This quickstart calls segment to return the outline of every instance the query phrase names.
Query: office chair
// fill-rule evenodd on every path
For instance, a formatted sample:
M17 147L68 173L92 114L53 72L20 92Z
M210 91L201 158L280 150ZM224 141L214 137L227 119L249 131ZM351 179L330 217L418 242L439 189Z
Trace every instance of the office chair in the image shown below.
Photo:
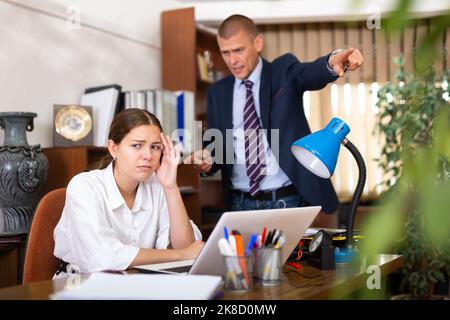
M47 193L40 201L34 215L29 235L27 248L25 257L23 283L25 284L33 282L48 280L52 279L58 267L58 259L53 255L54 243L53 232L61 216L64 207L66 194L66 188L60 188Z

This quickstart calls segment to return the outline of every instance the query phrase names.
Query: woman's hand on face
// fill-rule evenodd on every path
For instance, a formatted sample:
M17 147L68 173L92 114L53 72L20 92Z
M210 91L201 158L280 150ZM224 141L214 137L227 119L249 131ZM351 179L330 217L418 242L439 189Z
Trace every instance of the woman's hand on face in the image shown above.
M177 168L180 161L180 151L178 146L174 146L171 140L162 133L161 134L161 138L163 146L163 150L162 159L160 166L156 172L158 180L165 189L177 188Z

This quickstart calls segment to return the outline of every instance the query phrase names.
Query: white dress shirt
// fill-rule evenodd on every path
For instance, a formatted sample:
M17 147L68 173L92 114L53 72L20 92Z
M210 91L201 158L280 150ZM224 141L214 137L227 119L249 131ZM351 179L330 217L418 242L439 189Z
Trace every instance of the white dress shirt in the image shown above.
M232 175L231 180L233 189L248 192L250 188L250 181L247 174L245 162L245 139L243 121L243 111L245 106L246 96L246 89L241 79L235 78L233 94L233 135L234 157L234 164L232 167ZM263 143L267 173L260 182L259 187L262 191L274 190L292 183L280 167L277 160L269 146L265 133L263 136ZM259 62L247 79L253 82L252 90L256 111L261 123L259 97L260 81L263 63L260 57Z
M146 181L139 184L133 206L130 210L127 206L114 179L112 163L107 168L79 174L72 178L67 188L65 206L60 220L54 231L55 248L54 255L72 265L78 266L81 272L92 272L104 270L123 270L129 267L141 248L167 249L170 243L169 229L170 225L167 203L162 187L154 174ZM202 237L200 230L194 223L190 221L194 231L195 238L199 241Z

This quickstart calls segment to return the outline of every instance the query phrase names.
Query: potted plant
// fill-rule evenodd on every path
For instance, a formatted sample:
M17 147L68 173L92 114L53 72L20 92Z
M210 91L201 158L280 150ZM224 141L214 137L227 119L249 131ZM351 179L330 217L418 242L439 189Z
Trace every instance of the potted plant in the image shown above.
M390 250L401 253L404 259L402 274L402 288L407 294L400 297L410 299L428 299L435 298L434 291L436 284L445 282L449 274L450 262L450 110L448 87L448 71L438 76L430 66L419 73L407 74L404 69L403 58L399 57L397 61L399 68L396 83L387 83L379 89L377 106L379 110L376 126L376 130L385 142L378 160L385 174L384 183L388 190L381 197L381 209L366 225L363 232L367 237L362 250L369 256Z

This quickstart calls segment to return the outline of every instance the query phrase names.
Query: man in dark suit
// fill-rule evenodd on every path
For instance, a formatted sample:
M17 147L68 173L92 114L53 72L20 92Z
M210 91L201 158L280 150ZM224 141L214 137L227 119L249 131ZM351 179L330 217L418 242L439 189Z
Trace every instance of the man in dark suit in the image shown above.
M291 54L282 55L270 63L260 57L260 53L263 47L263 38L258 32L253 21L245 16L233 15L223 21L219 29L217 39L222 56L232 75L217 82L208 89L207 98L208 127L220 130L224 141L222 150L214 150L213 162L207 149L195 153L188 161L194 161L202 173L210 175L221 169L225 202L228 210L245 210L320 205L324 213L329 214L334 213L338 206L338 199L330 180L317 177L302 166L291 153L291 143L311 132L304 113L302 98L304 92L308 90L319 90L348 71L356 70L363 62L362 55L357 49L337 50L312 62L301 63ZM227 163L226 159L232 159L231 163Z

